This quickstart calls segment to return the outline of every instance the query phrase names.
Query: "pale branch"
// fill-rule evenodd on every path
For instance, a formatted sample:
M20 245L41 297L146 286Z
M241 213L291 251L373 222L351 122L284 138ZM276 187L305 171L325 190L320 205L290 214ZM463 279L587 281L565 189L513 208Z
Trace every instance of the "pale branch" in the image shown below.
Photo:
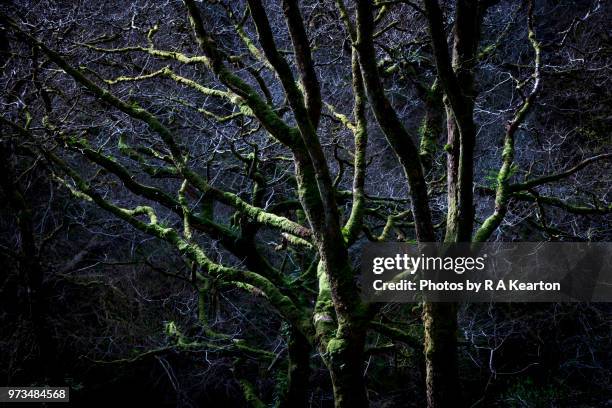
M410 347L417 352L421 354L423 346L421 340L412 336L408 334L402 330L387 324L373 320L370 323L370 328L375 331L387 337L392 340L401 342Z
M144 351L130 357L110 360L102 360L85 357L90 361L97 364L112 365L133 364L149 358L170 353L185 352L200 352L204 351L233 356L253 356L257 358L262 358L266 360L272 360L276 355L271 352L246 345L242 340L239 340L225 344L221 344L214 342L208 342L199 340L187 341L183 339L179 339L173 344Z
M350 118L346 115L336 110L336 108L332 105L328 103L325 103L326 108L330 111L331 115L336 119L344 126L348 129L353 133L357 131L356 125L355 124L351 122Z
M534 71L531 77L533 84L529 94L515 112L514 116L507 126L504 141L504 147L502 153L502 164L498 173L495 200L495 208L493 214L487 217L474 236L474 242L482 242L486 241L502 222L506 214L510 198L512 194L510 179L512 175L512 168L514 160L515 146L515 134L519 127L525 119L528 113L532 108L540 89L541 75L541 46L536 37L534 29L533 6L533 2L530 0L528 4L528 39L534 51ZM527 84L526 80L523 84Z
M605 206L589 206L582 204L573 204L561 199L554 197L538 195L537 196L533 194L524 192L511 192L511 197L522 201L537 202L562 209L570 213L582 215L603 215L612 213L612 204Z
M223 116L206 109L198 107L192 104L181 98L169 97L168 100L175 102L181 105L198 112L202 114L204 117L211 118L218 124L222 124L245 116L245 112L240 110Z
M366 158L366 154L368 138L368 125L366 111L366 105L367 97L363 81L357 50L353 47L352 52L352 86L354 97L353 116L354 114L355 122L353 133L354 138L353 181L352 191L353 195L352 205L350 215L343 228L343 234L346 240L349 245L356 241L362 228L365 209L365 184L367 165Z
M517 7L510 20L506 25L500 34L498 35L493 43L488 45L477 54L477 59L481 61L486 59L493 54L501 47L503 39L509 35L510 30L516 22L516 18L519 13L523 7L524 3L522 1L520 5L521 6Z
M236 97L235 95L229 92L206 87L192 80L177 74L169 67L164 67L156 71L146 74L131 77L127 76L122 76L112 79L105 79L105 82L110 85L127 82L132 82L141 81L154 78L163 77L169 78L180 84L193 89L206 96L211 96L223 98L229 101L235 101Z
M137 76L130 77L126 76L120 76L116 78L112 79L106 79L104 80L107 84L112 85L125 82L133 82L142 81L153 78L156 78L162 75L165 69L165 68L146 74L142 74Z
M164 76L173 79L177 82L192 88L207 96L216 96L224 98L234 102L238 101L237 105L241 106L245 104L240 103L240 98L231 92L214 89L205 87L192 80L181 76L173 72L168 66L152 73L133 77L122 76L111 80L105 80L106 83L113 84L123 82L135 81L147 79L160 76ZM118 49L106 49L91 47L102 52L106 52L153 51L152 55L170 58L176 57L179 61L187 63L200 62L209 65L209 60L205 57L186 57L182 54L174 52L169 52L147 49L140 47L129 47ZM212 117L222 122L230 120L243 114L237 113L224 117L220 117L208 111L201 109L197 109L202 113Z
M519 192L510 192L511 198L519 201L523 201L544 204L561 209L573 214L584 215L604 215L612 212L612 205L602 206L597 205L593 206L588 206L584 204L575 204L559 198L550 196L545 196L531 192ZM476 191L484 195L491 196L495 196L496 192L494 189L487 187L477 186Z
M193 236L192 233L192 229L189 215L191 211L189 209L188 201L185 194L188 186L188 181L184 179L178 192L178 200L180 204L183 214L183 234L186 240L191 241Z
M588 158L567 170L557 173L536 178L519 183L510 184L510 191L514 192L525 191L537 186L539 186L543 184L557 182L574 174L589 165L595 162L612 158L612 153L606 153Z
M210 60L205 56L189 56L179 52L173 51L158 50L151 47L131 46L120 48L107 48L97 47L83 42L81 45L98 52L109 53L119 53L140 52L147 53L152 56L157 57L163 60L174 60L186 64L201 64L208 65Z
M409 0L379 0L374 3L375 7L379 8L391 6L401 4L405 4L416 11L417 12L424 15L425 14L425 10L421 8L418 4Z
M120 152L127 157L137 162L143 171L153 178L161 178L165 177L170 178L174 178L178 177L178 170L172 164L172 160L168 157L166 157L153 149L140 147L135 149L128 145L125 134L121 134L119 137L118 146ZM171 166L156 166L149 164L143 156L143 154L158 160L169 163Z
M545 233L549 239L557 239L558 237L562 237L570 240L573 242L585 242L590 239L586 237L581 237L567 232L549 225L547 225L538 222L530 218L527 218L526 221L535 228Z
M246 47L249 52L255 59L257 61L261 63L268 69L272 72L275 70L272 66L252 40L248 35L244 29L244 25L245 19L241 19L240 21L236 21L236 20L230 6L227 4L221 4L225 7L228 18L234 22L234 28L238 36L243 43ZM251 12L247 6L245 13ZM244 14L246 18L249 14Z
M282 237L290 244L299 248L303 248L309 250L313 250L314 248L313 244L312 244L308 241L298 237L297 236L286 233L281 233Z

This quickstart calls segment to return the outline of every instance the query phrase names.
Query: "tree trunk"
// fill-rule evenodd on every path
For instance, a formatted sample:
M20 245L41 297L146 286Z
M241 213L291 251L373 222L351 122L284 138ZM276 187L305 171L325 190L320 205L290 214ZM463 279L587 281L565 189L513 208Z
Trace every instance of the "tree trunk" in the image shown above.
M363 367L364 355L365 331L353 328L348 330L347 337L339 337L331 339L327 346L327 364L330 371L334 396L334 404L336 408L361 408L369 406L364 375L364 365Z
M448 141L446 148L447 154L448 209L445 242L470 242L472 233L474 218L473 193L473 159L475 143L474 104L476 93L474 87L474 68L478 60L477 55L482 19L487 3L465 0L457 0L456 4L453 31L452 58L450 58L444 25L444 16L437 0L425 0L424 4L439 78L444 92L447 115ZM459 381L457 366L456 343L457 327L456 304L448 303L425 303L423 313L425 332L426 386L427 399L429 408L453 407L460 406Z
M423 97L425 104L425 115L422 121L419 131L420 138L419 153L423 167L427 172L431 169L434 156L437 149L437 144L440 136L443 130L442 128L444 120L444 106L442 102L442 92L438 80L435 80L431 87L425 90Z
M425 329L425 348L424 352L426 363L426 395L428 408L442 408L451 407L456 408L462 406L459 396L456 341L457 332L456 307L455 303L424 303L423 317Z
M34 224L34 214L18 181L18 175L10 163L15 162L11 158L11 152L8 145L0 144L0 187L3 191L10 208L14 211L20 238L19 259L19 281L21 288L19 295L20 299L21 324L24 332L20 335L30 337L32 346L25 358L23 372L30 376L27 381L45 382L54 374L51 369L53 359L55 355L52 338L47 324L46 313L46 301L43 291L43 271L38 252ZM28 342L25 337L23 342Z
M291 329L288 341L288 356L287 387L286 393L279 405L280 408L298 408L307 406L308 398L308 390L309 378L311 373L310 364L310 355L311 347L307 339L295 329Z

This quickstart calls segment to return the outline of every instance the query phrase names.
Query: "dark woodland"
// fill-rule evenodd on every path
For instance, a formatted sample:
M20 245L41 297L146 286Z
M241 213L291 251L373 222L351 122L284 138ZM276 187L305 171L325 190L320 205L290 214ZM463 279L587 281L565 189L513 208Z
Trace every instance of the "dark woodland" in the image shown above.
M0 386L69 386L71 406L266 407L429 407L612 407L612 307L603 303L439 303L401 304L365 303L359 295L360 252L366 242L612 241L612 118L612 2L604 0L228 0L104 1L14 0L0 5L0 203Z

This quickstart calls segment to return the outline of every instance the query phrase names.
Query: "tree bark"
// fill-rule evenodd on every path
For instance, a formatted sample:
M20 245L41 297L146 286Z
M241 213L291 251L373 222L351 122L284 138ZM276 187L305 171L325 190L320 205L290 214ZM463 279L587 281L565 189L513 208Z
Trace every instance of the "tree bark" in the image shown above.
M9 146L3 143L0 146L0 187L3 191L9 206L14 212L20 237L19 260L19 282L21 286L20 296L21 324L27 336L31 336L33 346L24 363L23 372L29 376L23 381L44 382L55 375L51 369L54 353L53 341L46 322L46 301L43 291L43 270L40 260L37 245L37 240L34 229L34 213L21 187L17 182L18 178L15 169L10 165L15 161L10 158L11 154Z
M364 368L363 364L364 358L365 330L358 327L347 327L343 330L346 334L339 334L328 343L326 360L331 375L334 397L334 403L336 408L363 408L369 406L364 375Z
M411 136L403 125L387 97L378 71L373 40L374 24L372 13L372 2L368 0L358 0L357 5L357 48L364 81L370 103L378 123L404 170L410 189L411 203L415 226L417 240L421 242L433 242L435 237L429 204L427 187L424 177L418 149Z
M308 398L308 385L311 372L310 363L310 355L311 347L307 339L295 329L291 329L288 341L288 360L287 383L287 389L286 394L279 405L280 408L298 408L307 406Z
M471 242L474 219L473 186L475 135L476 136L473 114L476 93L474 87L474 68L476 64L482 17L485 7L478 2L466 0L457 0L454 20L452 58L449 53L442 13L437 0L425 0L424 2L438 75L444 93L447 116L447 144L445 149L447 153L447 222L445 242ZM461 401L458 382L456 339L457 326L456 305L451 303L425 303L423 311L425 330L426 388L428 408L457 406L457 401Z
M457 332L456 305L452 303L425 303L423 313L425 332L425 340L426 386L427 408L456 408L462 406L459 389L457 370L457 359L456 340Z

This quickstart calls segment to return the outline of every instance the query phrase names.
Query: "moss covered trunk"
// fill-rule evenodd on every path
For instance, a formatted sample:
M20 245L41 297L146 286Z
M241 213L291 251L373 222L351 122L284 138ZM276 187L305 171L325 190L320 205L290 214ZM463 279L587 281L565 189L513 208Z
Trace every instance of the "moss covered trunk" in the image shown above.
M337 337L331 340L327 346L327 364L330 371L334 396L334 404L336 408L359 408L368 406L368 401L364 373L364 353L365 331L357 328L346 330L347 335L342 337Z
M474 221L473 189L474 185L474 151L476 139L476 129L474 121L474 111L476 92L474 85L474 71L478 58L477 54L483 14L492 3L461 0L456 1L453 29L452 56L449 51L443 13L438 2L434 0L424 0L425 8L438 76L444 95L447 117L447 178L448 206L445 242L470 242L472 234ZM458 382L456 339L457 331L456 305L451 303L428 303L424 305L423 316L425 332L426 386L428 408L453 407L461 406Z

